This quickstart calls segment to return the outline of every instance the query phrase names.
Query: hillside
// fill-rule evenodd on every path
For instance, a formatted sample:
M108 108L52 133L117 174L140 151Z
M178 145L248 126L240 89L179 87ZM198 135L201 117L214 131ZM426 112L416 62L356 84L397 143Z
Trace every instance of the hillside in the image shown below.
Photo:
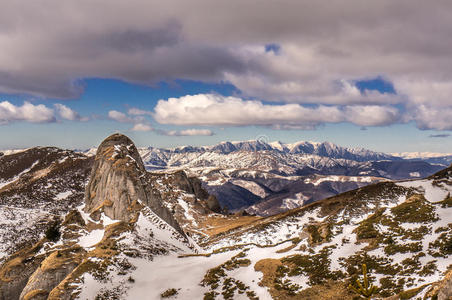
M361 265L366 263L371 282L378 288L374 298L383 298L399 294L404 299L429 299L436 295L448 297L448 284L446 273L450 269L452 250L452 197L452 168L447 168L426 179L376 183L276 215L264 218L248 216L225 216L213 212L217 206L200 187L200 183L181 172L163 175L146 172L135 147L129 139L123 136L111 136L98 148L82 205L61 214L62 220L51 225L44 238L42 233L36 242L5 258L0 269L0 299L222 299L356 299L357 295L347 285L361 278Z
M364 149L342 147L329 142L318 143L302 141L291 144L276 142L268 143L262 140L255 141L223 142L216 145L200 147L189 146L167 149L150 147L138 149L147 169L164 173L169 171L182 170L201 179L204 187L209 193L215 195L222 206L233 212L246 209L249 213L265 216L279 213L299 206L373 183L384 181L426 177L442 169L443 165L433 164L420 160L406 160L387 154Z

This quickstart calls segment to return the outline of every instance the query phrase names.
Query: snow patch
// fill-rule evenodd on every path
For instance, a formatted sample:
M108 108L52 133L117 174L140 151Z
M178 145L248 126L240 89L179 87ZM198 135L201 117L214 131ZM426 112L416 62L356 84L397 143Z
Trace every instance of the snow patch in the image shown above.
M74 193L71 191L64 191L66 192L61 192L56 195L55 195L54 199L57 200L61 200L65 199Z
M91 247L95 245L101 241L104 235L104 229L95 229L97 230L93 230L86 235L81 237L78 242L79 245L85 248L87 248Z

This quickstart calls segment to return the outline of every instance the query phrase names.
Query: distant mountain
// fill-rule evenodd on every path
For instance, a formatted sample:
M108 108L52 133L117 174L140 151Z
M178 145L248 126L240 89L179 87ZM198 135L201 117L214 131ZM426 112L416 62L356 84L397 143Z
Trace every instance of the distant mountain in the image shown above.
M258 220L208 238L203 245L214 253L224 253L243 245L242 259L250 259L250 264L232 272L226 272L225 278L238 278L251 286L253 280L259 280L267 289L269 299L356 299L361 298L348 289L349 284L356 285L356 280L362 281L362 264L366 264L370 280L377 288L371 299L452 299L452 272L450 268L452 253L452 197L452 168L447 168L426 179L392 182L381 182L344 193L280 214ZM212 293L218 290L216 285L211 285Z
M199 177L207 191L217 197L221 205L232 211L251 208L247 211L261 215L267 215L276 213L315 201L372 183L389 179L396 180L427 177L444 167L417 160L407 160L392 155L359 148L346 148L327 142L320 143L303 141L289 144L277 141L269 143L261 141L237 141L233 142L224 142L211 146L184 146L170 149L154 148L138 148L147 170L165 172L173 170L184 170L193 176ZM322 184L314 185L311 181L319 176L326 178ZM266 192L257 194L252 190L257 185Z
M408 160L415 160L427 162L433 164L437 164L442 165L446 167L452 164L452 153L443 153L421 152L402 152L400 153L392 153L393 156L402 158Z
M179 170L165 169L158 172L148 172L133 142L123 135L113 135L104 140L94 157L50 147L39 147L0 157L0 295L0 300L21 299L249 299L337 299L352 300L361 297L348 286L363 282L362 265L366 263L369 282L377 287L371 296L376 299L449 299L452 295L452 272L450 265L452 254L452 166L423 179L395 181L368 176L324 175L282 175L258 169L275 165L263 163L256 168L242 168L201 167L190 171L200 173L208 186L229 186L239 194L245 190L249 195L248 199L237 197L249 205L255 197L266 199L248 208L273 215L268 217L250 216L245 213L231 215L215 213L219 207L215 197L209 196L199 179ZM383 161L364 162L391 173L404 168L404 161ZM352 183L368 185L313 202L309 198L317 193L338 193L342 184L350 190ZM224 154L234 163L235 154L247 154L251 151L241 151ZM278 206L286 208L284 212L270 211Z
M244 141L223 142L210 146L184 146L166 149L151 147L138 149L147 170L161 172L184 170L192 176L199 177L207 191L217 197L222 207L227 207L230 211L234 211L251 208L247 211L261 215L267 215L276 213L315 201L372 183L387 180L397 180L426 177L447 166L444 162L440 164L436 161L431 163L420 159L404 159L399 156L377 152L361 148L352 148L342 147L329 142L316 142L302 141L294 143L270 142L252 140ZM322 184L316 185L312 184L312 179L324 177ZM257 185L266 192L256 194L253 190ZM83 152L87 155L92 155L96 148Z
M269 143L257 140L247 141L223 142L212 146L184 146L167 149L157 149L162 152L169 153L197 153L212 152L222 154L229 154L234 152L243 151L255 152L262 151L268 151L292 154L305 154L326 157L359 161L392 160L400 160L400 158L387 154L381 152L377 152L361 148L352 148L342 147L329 142L321 142L323 143L303 141L292 143L283 143L278 141ZM155 148L151 147L147 150L158 150Z

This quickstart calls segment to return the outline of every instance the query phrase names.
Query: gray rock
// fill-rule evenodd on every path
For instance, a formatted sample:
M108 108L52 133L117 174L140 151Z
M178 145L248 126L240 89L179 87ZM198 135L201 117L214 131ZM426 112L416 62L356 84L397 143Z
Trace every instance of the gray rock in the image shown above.
M127 222L131 221L136 215L139 208L139 202L151 208L153 212L185 236L181 228L168 209L163 205L163 201L159 191L153 189L149 183L150 179L145 169L141 158L133 142L127 137L121 134L114 134L105 139L98 148L91 174L90 180L85 192L85 211L94 215L101 210L110 218Z
M26 299L25 296L29 297L28 293L38 290L44 291L48 293L62 281L68 274L74 270L78 263L72 261L72 257L60 259L57 258L58 253L54 253L43 261L40 267L33 273L29 279L27 284L22 291L20 295L20 300Z
M452 276L449 276L449 278L445 280L444 285L439 289L438 294L438 300L448 300L452 299Z

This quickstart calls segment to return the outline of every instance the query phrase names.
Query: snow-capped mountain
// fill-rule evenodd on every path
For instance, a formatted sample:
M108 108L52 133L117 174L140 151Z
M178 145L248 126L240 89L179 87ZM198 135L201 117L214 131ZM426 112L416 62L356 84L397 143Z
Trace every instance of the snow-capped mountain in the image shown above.
M452 168L447 168L427 178L394 182L388 180L372 184L373 177L313 176L302 179L305 185L321 186L329 182L356 182L370 185L296 208L298 202L307 200L303 191L297 191L293 198L281 197L288 211L268 217L217 214L218 204L202 188L200 181L181 172L147 172L135 146L126 136L114 135L103 141L94 158L54 148L36 148L0 158L3 163L0 172L5 184L0 191L0 197L6 197L10 207L0 204L0 211L5 212L11 207L21 212L20 217L28 221L14 224L16 230L0 236L1 244L11 244L19 234L30 240L7 252L0 262L0 299L209 299L338 299L351 300L360 297L348 286L362 280L361 264L366 264L369 282L377 287L371 296L377 299L391 296L395 299L449 299L452 273L448 267L452 256L451 244ZM235 178L228 182L263 198L270 190L257 182ZM273 179L272 187L285 186L268 173L255 172L256 179ZM70 175L78 163L86 167L77 182L71 181ZM32 217L37 208L48 215L41 220ZM87 187L83 196L73 190ZM74 197L65 194L66 186L70 187ZM47 202L40 200L47 192ZM89 177L84 174L91 169Z
M0 267L0 299L225 299L337 299L352 300L360 296L348 287L363 279L361 266L366 263L369 282L376 287L371 296L376 299L393 296L397 299L448 299L452 294L449 290L451 272L449 268L451 253L452 168L445 169L426 179L372 184L266 218L251 216L227 216L214 213L200 186L182 173L147 173L133 143L124 136L114 135L105 140L97 151L82 204L61 211L43 234L36 231L37 240L20 246L13 254L5 256ZM20 168L6 164L2 174L19 173L18 180L10 180L5 187L12 188L19 182L25 184L43 171L34 168L40 163L26 164ZM263 197L267 192L264 188L235 179L235 184ZM351 180L343 177L329 178L319 176L309 178L311 184L320 185L330 180L337 182ZM77 159L75 153L59 153ZM303 199L303 195L296 194L294 201ZM33 198L25 198L24 202L32 204ZM286 199L285 204L290 206L292 202ZM60 166L60 173L67 168ZM50 165L40 167L55 168Z
M167 149L150 147L138 149L147 170L159 172L182 170L201 179L208 192L216 196L222 206L234 211L250 208L249 212L264 215L278 213L296 205L303 205L375 182L391 179L423 178L443 168L443 165L434 165L420 160L405 160L399 157L366 149L342 147L329 142L320 143L303 141L295 143L257 141L224 142L211 146L185 146ZM311 181L320 176L326 178L320 184L314 185ZM257 186L266 192L257 194L248 188ZM95 153L95 149L90 149L87 154Z
M148 153L148 159L144 159L149 167L170 166L175 163L170 159L177 156L176 154L198 153L196 154L213 153L224 155L239 152L269 152L281 154L287 154L310 155L320 157L324 157L357 161L362 162L368 161L389 160L400 160L400 158L387 154L373 151L361 148L348 148L339 146L329 142L321 142L323 143L302 141L295 143L288 144L280 142L274 142L268 143L259 140L255 141L222 142L216 145L199 147L193 146L183 146L175 148L163 149L150 147L147 149L140 149L144 156Z
M433 164L437 164L445 166L452 164L452 153L444 153L424 152L402 152L398 153L392 153L393 156L402 158L408 160L418 160L426 162Z

